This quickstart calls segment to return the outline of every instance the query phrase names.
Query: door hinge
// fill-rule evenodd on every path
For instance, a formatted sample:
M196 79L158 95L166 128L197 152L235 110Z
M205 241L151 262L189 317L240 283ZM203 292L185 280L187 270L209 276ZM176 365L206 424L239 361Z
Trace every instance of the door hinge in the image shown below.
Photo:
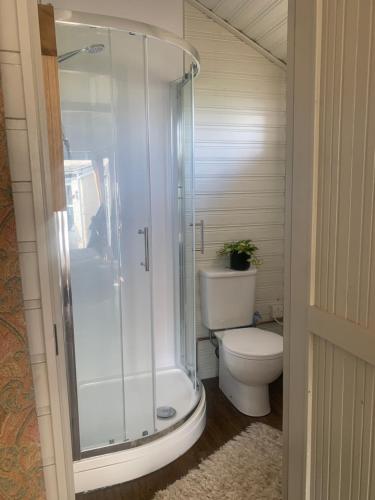
M55 353L57 357L59 355L58 340L57 333L57 329L56 324L53 325L54 333L55 349Z

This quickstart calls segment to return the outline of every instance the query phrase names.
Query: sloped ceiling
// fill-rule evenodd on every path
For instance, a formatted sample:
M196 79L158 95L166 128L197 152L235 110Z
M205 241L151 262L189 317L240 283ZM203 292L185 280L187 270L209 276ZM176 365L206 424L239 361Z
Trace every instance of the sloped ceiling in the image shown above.
M241 32L282 61L286 62L287 56L287 24L288 4L288 0L198 0L198 2L235 28Z

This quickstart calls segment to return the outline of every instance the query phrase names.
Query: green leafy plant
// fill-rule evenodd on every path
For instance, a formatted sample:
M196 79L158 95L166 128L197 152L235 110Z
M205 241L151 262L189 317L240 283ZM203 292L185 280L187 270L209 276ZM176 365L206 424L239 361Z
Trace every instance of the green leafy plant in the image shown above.
M256 254L258 247L253 244L251 240L240 240L236 241L224 243L223 247L216 253L221 256L229 255L237 253L238 254L243 254L247 255L247 262L256 267L258 267L262 264L262 260L258 258Z

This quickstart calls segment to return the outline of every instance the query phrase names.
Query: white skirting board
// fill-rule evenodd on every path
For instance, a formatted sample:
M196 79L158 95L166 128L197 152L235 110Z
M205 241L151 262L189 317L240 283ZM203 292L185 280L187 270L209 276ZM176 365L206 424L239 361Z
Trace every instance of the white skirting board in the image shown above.
M215 354L215 348L211 343L209 339L199 339L197 343L197 351L198 377L202 380L218 376L219 365L218 364L218 359Z

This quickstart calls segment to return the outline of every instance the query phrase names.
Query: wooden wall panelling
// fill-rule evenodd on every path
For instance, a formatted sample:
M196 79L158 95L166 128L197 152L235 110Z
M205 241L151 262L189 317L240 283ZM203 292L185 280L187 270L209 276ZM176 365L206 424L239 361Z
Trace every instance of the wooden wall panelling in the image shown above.
M45 93L45 100L47 115L50 168L54 210L59 211L64 210L66 206L64 171L63 135L61 121L61 111L59 90L58 69L57 54L53 6L43 5L38 6L40 30Z

